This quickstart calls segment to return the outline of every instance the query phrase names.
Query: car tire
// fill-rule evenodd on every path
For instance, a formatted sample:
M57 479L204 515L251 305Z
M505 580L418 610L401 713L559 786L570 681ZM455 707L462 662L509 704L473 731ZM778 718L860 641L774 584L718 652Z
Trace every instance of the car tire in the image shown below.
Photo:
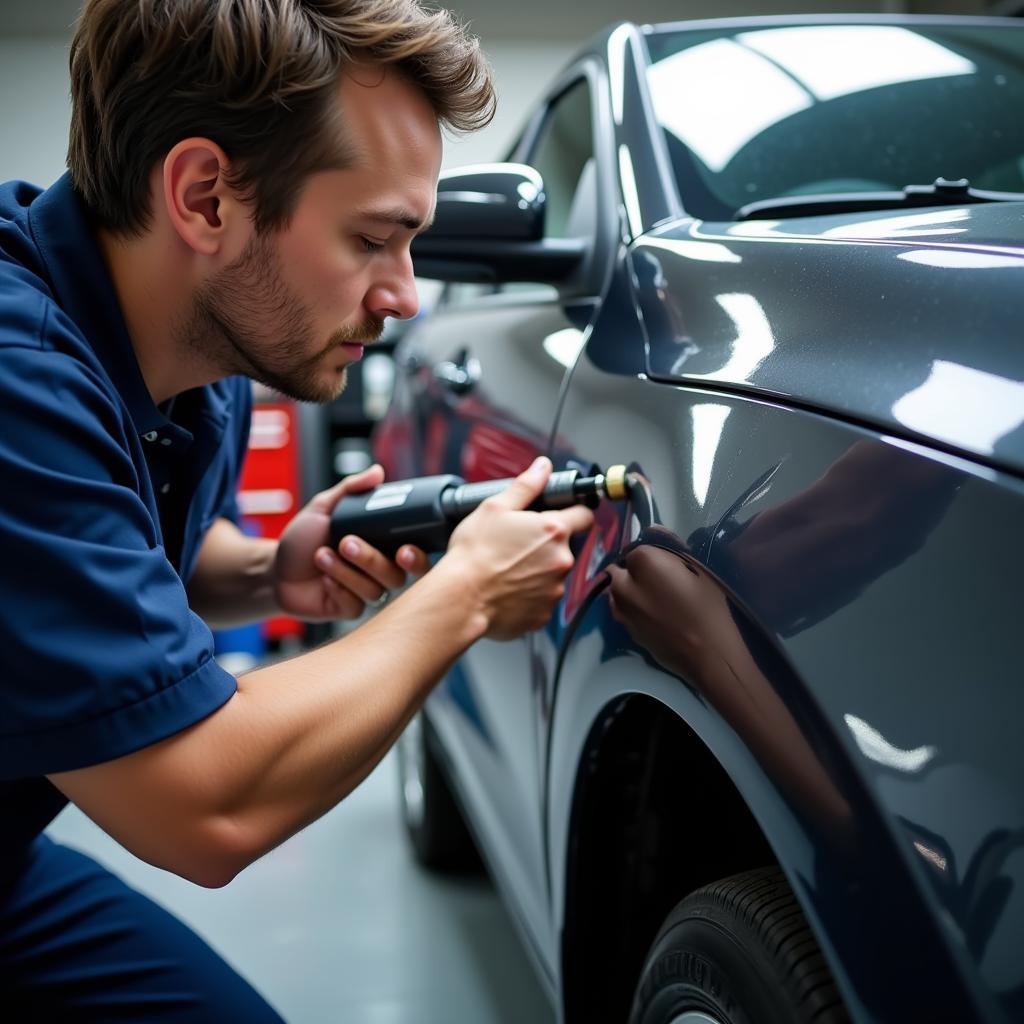
M633 1003L630 1024L846 1024L849 1019L821 951L782 872L773 866L736 875L699 889L682 900L667 917L648 954Z
M478 852L434 752L435 739L428 720L423 713L419 713L409 723L397 743L401 811L404 825L419 863L435 871L468 873L480 869L481 864Z

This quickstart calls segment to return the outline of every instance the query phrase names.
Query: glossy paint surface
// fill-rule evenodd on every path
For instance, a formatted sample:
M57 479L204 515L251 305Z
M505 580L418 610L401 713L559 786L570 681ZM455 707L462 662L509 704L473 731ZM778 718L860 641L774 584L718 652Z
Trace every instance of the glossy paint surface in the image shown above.
M797 402L926 441L935 441L1019 471L1024 470L1024 347L1020 344L1019 297L1024 287L1024 202L949 209L724 225L687 222L643 240L632 253L647 341L647 367L652 376L759 393Z

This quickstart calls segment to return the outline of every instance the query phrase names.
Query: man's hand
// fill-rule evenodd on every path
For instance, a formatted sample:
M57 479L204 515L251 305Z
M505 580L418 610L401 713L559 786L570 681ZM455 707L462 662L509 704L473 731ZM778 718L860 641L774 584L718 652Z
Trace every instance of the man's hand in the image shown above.
M541 457L502 492L490 498L460 524L451 537L444 562L461 565L467 585L476 589L489 624L485 635L493 639L509 639L543 627L564 591L564 579L575 562L568 542L572 534L591 528L594 514L582 504L558 511L534 512L524 511L543 490L552 470L550 460Z
M364 472L350 476L332 488L317 494L294 518L283 533L276 555L274 588L277 602L284 612L309 621L359 618L367 604L375 603L387 591L404 586L408 575L419 577L429 568L426 553L411 544L398 549L397 564L357 537L343 537L337 552L329 547L330 516L336 504L346 494L369 490L383 483L384 472L381 466L375 465Z

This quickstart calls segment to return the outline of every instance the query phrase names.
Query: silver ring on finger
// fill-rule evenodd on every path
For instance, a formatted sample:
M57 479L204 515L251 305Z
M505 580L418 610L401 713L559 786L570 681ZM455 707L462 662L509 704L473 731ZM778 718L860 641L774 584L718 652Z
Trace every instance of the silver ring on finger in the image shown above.
M365 602L367 607L374 610L377 610L383 607L388 601L391 595L389 590L384 590L379 598L373 601L369 601Z

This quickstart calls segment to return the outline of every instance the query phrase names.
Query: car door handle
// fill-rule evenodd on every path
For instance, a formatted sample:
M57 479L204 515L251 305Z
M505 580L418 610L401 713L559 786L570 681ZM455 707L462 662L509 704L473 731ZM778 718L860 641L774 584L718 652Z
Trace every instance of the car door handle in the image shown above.
M481 376L481 366L479 360L461 353L456 357L457 361L447 360L435 364L433 371L435 379L445 388L458 395L463 395L473 390L477 385Z

